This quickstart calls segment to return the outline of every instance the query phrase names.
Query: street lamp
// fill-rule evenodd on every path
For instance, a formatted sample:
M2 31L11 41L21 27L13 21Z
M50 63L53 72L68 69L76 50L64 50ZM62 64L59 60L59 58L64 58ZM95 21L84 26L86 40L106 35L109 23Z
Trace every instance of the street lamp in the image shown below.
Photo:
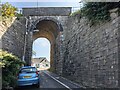
M37 29L33 30L33 32L40 32L38 31L40 30Z

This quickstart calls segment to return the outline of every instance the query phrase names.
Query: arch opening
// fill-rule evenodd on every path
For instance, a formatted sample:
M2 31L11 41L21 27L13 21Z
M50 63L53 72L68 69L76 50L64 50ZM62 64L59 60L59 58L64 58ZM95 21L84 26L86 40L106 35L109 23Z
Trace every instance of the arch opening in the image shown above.
M32 50L32 58L31 65L37 67L39 71L40 70L45 70L50 68L50 47L51 49L50 45L50 41L48 39L44 38L36 38L38 39L34 40Z

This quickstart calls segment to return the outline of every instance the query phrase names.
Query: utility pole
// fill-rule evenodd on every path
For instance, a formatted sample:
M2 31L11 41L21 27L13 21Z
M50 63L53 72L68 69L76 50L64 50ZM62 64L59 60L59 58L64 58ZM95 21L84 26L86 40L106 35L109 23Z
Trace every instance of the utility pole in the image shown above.
M24 35L25 40L24 45L23 56L22 60L25 61L25 59L26 47L27 40L25 39L27 39L28 31L27 31L28 19L26 17L26 23L25 28L26 26L25 37Z
M2 82L2 67L0 67L0 82ZM1 9L2 9L2 5L1 0L0 1L0 16L2 16ZM2 41L0 37L0 49L2 49ZM0 83L0 90L2 90L2 83ZM2 23L2 22L1 21L1 23Z

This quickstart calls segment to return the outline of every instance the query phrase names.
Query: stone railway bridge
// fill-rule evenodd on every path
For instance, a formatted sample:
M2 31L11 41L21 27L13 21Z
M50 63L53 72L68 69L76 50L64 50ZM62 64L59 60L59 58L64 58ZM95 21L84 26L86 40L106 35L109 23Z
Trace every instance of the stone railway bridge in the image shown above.
M60 7L52 8L54 7L50 7L48 8L23 8L23 14L27 19L27 23L26 21L27 26L27 30L28 34L27 37L26 44L25 59L28 65L29 64L30 66L31 62L32 50L33 41L37 39L38 38L42 37L47 38L50 42L51 46L50 57L51 68L52 70L56 70L56 68L58 72L59 70L59 73L62 73L62 60L61 62L62 56L62 41L63 33L63 29L66 28L65 22L67 21L68 17L69 16L71 12L71 8L69 7L64 8ZM38 31L36 33L36 30L40 30Z
M31 64L32 48L33 42L38 38L42 37L46 38L50 41L51 47L51 57L50 55L51 63L51 70L52 70L61 75L80 84L81 85L94 88L95 87L116 88L120 87L120 25L119 20L120 22L119 10L118 8L111 10L110 11L111 20L109 22L98 24L100 25L94 26L90 26L89 21L85 18L81 18L81 16L80 15L70 16L71 11L71 7L42 7L40 8L23 8L23 17L15 19L13 19L12 23L11 21L7 21L7 23L0 23L0 34L2 49L10 52L14 54L20 58L26 61L26 62L29 66Z

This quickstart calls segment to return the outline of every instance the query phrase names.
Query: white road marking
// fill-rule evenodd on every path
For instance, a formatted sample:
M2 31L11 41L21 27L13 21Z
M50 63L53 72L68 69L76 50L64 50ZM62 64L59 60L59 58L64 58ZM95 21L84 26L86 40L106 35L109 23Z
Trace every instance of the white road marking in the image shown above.
M59 83L65 87L70 90L73 90L71 88L58 80L52 76L47 73L43 72L46 74Z

